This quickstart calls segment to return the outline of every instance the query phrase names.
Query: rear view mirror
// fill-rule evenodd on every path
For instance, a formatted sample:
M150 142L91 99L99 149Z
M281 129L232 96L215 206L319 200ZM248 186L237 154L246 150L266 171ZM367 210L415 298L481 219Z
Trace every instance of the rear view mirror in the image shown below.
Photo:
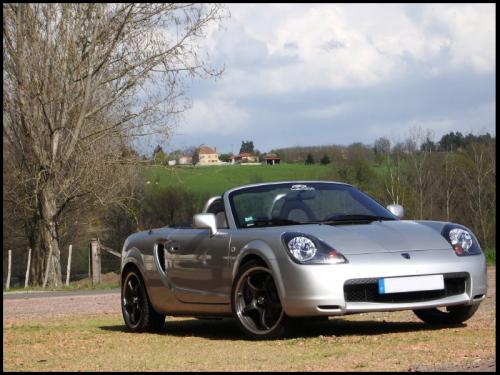
M197 229L209 229L210 235L211 236L212 236L217 233L217 231L216 218L214 214L210 213L203 213L199 214L195 214L193 217L193 227Z
M387 208L390 212L399 218L403 218L404 214L404 209L401 205L395 204L390 204L392 205L388 205Z

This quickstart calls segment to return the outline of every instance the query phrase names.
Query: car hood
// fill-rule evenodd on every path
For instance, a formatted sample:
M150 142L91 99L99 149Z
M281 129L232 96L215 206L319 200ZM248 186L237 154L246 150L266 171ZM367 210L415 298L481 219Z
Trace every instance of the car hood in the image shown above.
M323 241L343 254L364 254L369 253L392 252L427 250L448 250L451 248L449 243L442 237L440 233L428 226L412 221L396 220L398 221L377 221L367 224L333 225L306 225L290 228L290 231L296 231L312 235Z

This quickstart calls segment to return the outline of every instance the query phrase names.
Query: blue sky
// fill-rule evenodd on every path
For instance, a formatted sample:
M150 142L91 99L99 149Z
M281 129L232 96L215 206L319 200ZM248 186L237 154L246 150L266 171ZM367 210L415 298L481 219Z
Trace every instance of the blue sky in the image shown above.
M408 135L411 127L431 130L436 141L449 131L495 134L496 93L495 5L489 4L254 4L230 4L231 17L223 21L222 27L212 27L204 44L215 67L225 63L224 75L216 80L191 82L187 93L192 101L192 106L181 118L165 148L170 150L204 143L217 148L219 152L238 152L242 140L253 140L255 147L264 152L280 147L337 144L347 145L354 142L370 144L383 135L395 143Z

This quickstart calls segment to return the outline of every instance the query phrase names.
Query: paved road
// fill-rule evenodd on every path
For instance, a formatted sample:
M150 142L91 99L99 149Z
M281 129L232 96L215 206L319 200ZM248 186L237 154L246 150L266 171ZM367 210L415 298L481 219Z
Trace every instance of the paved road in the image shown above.
M119 294L121 289L115 288L117 289L95 290L86 290L64 291L47 291L25 292L3 292L3 300L12 299L30 299L35 298L56 297L79 296L101 295L108 294Z

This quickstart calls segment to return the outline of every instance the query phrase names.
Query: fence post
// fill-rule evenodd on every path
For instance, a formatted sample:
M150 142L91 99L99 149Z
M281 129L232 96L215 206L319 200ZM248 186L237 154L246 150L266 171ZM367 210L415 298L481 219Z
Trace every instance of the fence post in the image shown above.
M69 247L69 251L67 265L66 285L67 286L69 286L70 274L71 261L72 249L72 244L70 244Z
M28 287L29 279L30 264L31 258L31 248L29 248L28 256L28 260L26 273L25 282L25 288L27 288Z
M99 246L98 239L91 239L90 250L91 275L92 285L100 284L101 280L101 263L100 250Z
M8 250L8 271L7 275L6 290L9 290L10 288L11 269L11 255L12 251L10 250Z

